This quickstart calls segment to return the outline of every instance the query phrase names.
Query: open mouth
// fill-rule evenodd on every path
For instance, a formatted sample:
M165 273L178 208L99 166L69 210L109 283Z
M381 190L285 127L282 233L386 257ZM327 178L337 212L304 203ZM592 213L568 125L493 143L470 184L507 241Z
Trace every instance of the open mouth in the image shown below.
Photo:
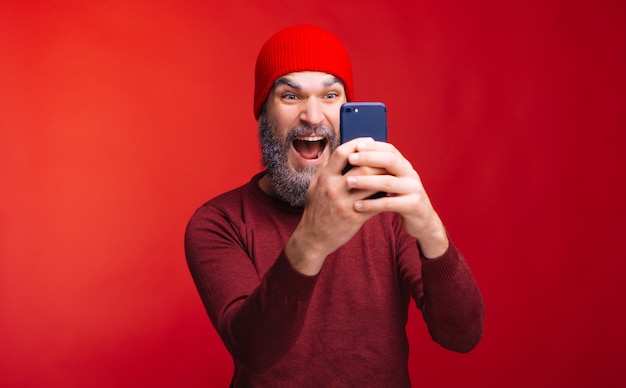
M296 138L292 143L293 147L295 150L302 158L312 160L316 159L320 157L324 151L328 142L327 138L322 136L307 136L303 137Z

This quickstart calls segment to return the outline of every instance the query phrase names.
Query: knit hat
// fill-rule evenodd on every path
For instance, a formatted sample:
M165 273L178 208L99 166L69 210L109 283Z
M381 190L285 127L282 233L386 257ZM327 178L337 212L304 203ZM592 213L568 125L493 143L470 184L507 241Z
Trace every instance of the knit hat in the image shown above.
M254 115L258 121L263 105L276 80L285 74L302 71L318 71L331 74L339 78L343 83L348 101L353 100L353 91L352 68L347 50L339 39L329 32L319 27L308 25L300 25L283 29L272 36L264 45L258 55L255 70Z

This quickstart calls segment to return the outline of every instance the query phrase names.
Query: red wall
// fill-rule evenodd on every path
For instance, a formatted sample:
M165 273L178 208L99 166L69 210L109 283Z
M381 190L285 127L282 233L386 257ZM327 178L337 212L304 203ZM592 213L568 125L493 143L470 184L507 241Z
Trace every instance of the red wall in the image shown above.
M609 0L561 2L443 1L392 2L346 1L291 2L199 1L4 1L0 2L0 386L23 387L227 386L233 365L204 313L186 267L182 245L184 227L193 210L210 197L243 183L260 168L252 101L253 64L259 47L274 31L302 21L327 27L343 39L353 56L357 99L387 102L391 140L413 161L457 245L464 251L484 292L487 309L484 339L474 352L462 356L433 345L415 311L409 324L412 339L411 372L417 387L488 386L614 386L626 383L622 367L626 335L623 237L626 212L626 113L626 2Z

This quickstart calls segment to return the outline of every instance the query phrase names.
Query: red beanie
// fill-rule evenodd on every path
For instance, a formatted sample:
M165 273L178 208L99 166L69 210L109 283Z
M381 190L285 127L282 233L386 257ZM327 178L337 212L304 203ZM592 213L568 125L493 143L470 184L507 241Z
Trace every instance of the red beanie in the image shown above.
M318 71L331 74L339 78L343 83L348 101L353 100L353 91L352 68L347 50L339 39L329 32L321 28L309 25L301 25L286 28L273 35L263 46L257 58L255 73L254 116L258 120L263 105L275 81L282 76L289 73L303 71Z

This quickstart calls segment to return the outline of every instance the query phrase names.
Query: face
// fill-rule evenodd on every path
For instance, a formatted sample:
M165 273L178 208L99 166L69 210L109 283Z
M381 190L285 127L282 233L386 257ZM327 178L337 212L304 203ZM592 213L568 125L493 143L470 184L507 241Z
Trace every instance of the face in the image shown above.
M263 156L263 162L268 172L267 176L274 194L294 206L304 206L307 190L311 179L318 169L327 163L331 152L338 144L339 118L340 107L347 100L342 82L330 74L318 72L298 72L285 75L276 81L266 100L265 109L259 120L259 133Z

